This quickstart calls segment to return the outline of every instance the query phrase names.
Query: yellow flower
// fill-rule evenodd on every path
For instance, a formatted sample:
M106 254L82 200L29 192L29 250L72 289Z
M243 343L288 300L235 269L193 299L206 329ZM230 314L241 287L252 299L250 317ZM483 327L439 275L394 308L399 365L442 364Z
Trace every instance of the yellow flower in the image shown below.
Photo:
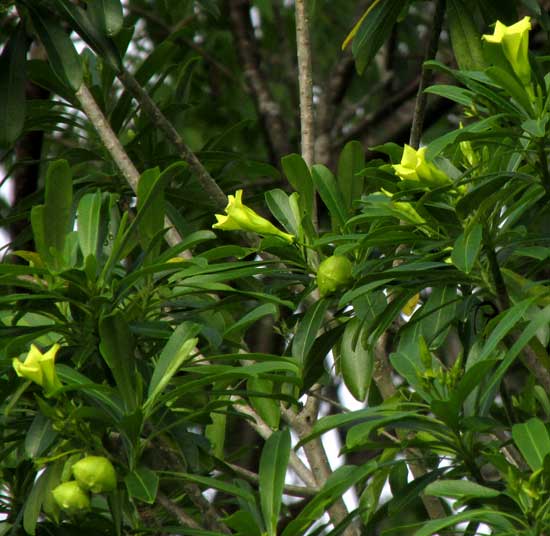
M496 22L493 35L483 35L483 39L487 42L500 46L504 55L519 78L525 85L529 84L531 77L531 69L528 58L528 33L531 28L530 17L526 16L516 23L510 26L505 25L499 21Z
M253 232L263 235L273 235L278 236L291 243L293 242L295 237L278 229L270 222L242 203L243 190L237 190L234 196L228 195L229 203L225 209L226 215L216 214L217 223L211 227L228 231L235 230Z
M55 372L55 358L57 353L60 348L60 344L54 344L44 355L33 343L24 363L15 357L12 361L13 367L19 377L23 377L36 383L44 388L46 395L50 395L62 386Z
M448 176L434 165L426 161L425 154L428 148L424 147L417 150L405 143L401 163L392 165L396 174L403 180L416 181L435 187L449 184L451 182Z

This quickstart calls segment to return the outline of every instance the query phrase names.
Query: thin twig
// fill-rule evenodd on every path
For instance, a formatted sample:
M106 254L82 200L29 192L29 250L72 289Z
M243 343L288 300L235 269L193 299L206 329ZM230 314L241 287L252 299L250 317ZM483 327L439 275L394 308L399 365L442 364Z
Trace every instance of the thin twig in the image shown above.
M418 149L422 133L428 96L424 91L430 82L432 74L430 70L423 66L420 80L411 129L409 144L413 148ZM424 61L434 59L436 55L445 12L445 0L438 0L436 6L433 23Z
M238 407L239 411L252 418L248 421L254 429L262 438L267 439L272 435L273 431L250 406L243 404ZM308 487L313 488L317 487L317 482L311 472L300 459L294 451L291 451L290 456L289 463L291 467L297 475Z
M227 197L196 156L185 143L172 124L165 116L141 85L137 81L127 70L122 69L118 76L125 88L139 103L142 109L154 126L163 132L169 141L173 144L177 151L180 158L188 164L190 169L196 176L203 189L207 195L215 209L223 209L227 204Z
M305 443L303 448L315 479L317 486L322 487L332 473L327 454L320 437L317 437ZM312 425L316 420L318 412L319 400L314 397L310 396L307 400L305 407L300 413L296 414L290 409L282 408L284 418L297 434L300 440L310 435L312 430ZM349 513L343 500L339 497L328 509L329 517L334 525L337 526L347 518ZM355 526L350 525L343 532L343 536L355 536L359 534Z
M232 31L239 56L243 65L244 73L248 89L254 101L263 131L265 135L271 160L274 164L278 164L279 159L290 152L290 145L288 141L288 129L283 118L279 104L274 98L268 84L266 75L262 72L259 52L250 19L250 12L251 6L249 0L229 0L228 5Z
M319 487L311 487L288 485L284 485L284 494L299 497L314 497L319 491ZM227 463L228 466L236 473L250 482L257 484L259 483L259 475L253 472L234 464Z
M135 194L137 195L140 176L138 171L129 157L91 93L85 84L82 84L75 94L84 112L95 129L107 151ZM170 246L174 246L181 243L182 239L170 220L165 216L164 224L168 230L165 234L165 239ZM185 251L180 253L181 257L188 258L191 256L190 252Z
M194 519L168 497L163 493L159 491L157 494L157 499L160 504L169 512L175 516L179 523L190 528L195 529L203 529Z

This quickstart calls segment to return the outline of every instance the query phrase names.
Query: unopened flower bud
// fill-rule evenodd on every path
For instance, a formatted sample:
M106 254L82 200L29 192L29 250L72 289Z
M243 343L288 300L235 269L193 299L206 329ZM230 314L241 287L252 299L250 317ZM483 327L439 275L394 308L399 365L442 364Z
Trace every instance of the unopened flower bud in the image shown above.
M112 491L116 488L116 475L115 470L112 464L107 458L100 456L88 456L75 463L72 467L72 471L75 478L81 487L94 493L100 493Z
M90 508L90 500L87 493L80 487L77 481L69 481L59 485L51 491L56 503L60 508L70 513L76 513L84 511Z
M317 283L320 295L322 297L341 288L349 285L352 281L352 263L346 256L333 255L320 263L317 273Z

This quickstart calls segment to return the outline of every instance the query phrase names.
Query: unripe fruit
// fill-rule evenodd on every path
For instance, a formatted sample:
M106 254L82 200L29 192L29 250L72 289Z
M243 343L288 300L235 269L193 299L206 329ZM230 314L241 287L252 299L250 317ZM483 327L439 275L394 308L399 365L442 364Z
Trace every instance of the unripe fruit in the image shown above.
M90 508L90 500L87 494L79 485L77 481L69 481L59 485L51 491L56 503L60 508L70 513L76 513L81 512Z
M107 458L100 456L88 456L75 463L72 467L72 471L75 478L79 484L83 489L89 490L93 493L101 493L111 491L116 488L116 475L114 467Z
M317 283L320 295L322 297L350 284L353 280L352 275L352 270L353 266L350 260L345 256L333 255L320 263L317 273Z

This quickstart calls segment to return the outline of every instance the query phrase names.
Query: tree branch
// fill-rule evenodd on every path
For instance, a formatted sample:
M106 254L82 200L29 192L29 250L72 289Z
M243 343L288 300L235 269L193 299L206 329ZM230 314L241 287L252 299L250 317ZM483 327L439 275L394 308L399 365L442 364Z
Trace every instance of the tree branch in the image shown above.
M332 473L326 452L322 443L321 438L318 437L305 443L303 448L315 479L317 486L322 487ZM295 431L300 439L303 439L311 434L311 427L317 417L319 400L314 397L309 396L306 405L300 413L296 414L290 409L283 409L283 415L289 424ZM328 512L332 523L336 526L345 520L349 513L341 497L328 508ZM343 532L344 536L358 536L357 529L353 526L349 526Z
M252 418L247 421L262 438L267 439L272 435L273 431L250 406L245 403L239 405L238 410L242 413ZM291 451L290 456L289 463L291 467L298 476L309 488L317 488L317 482L311 472L300 459L294 451Z
M308 498L306 497L314 497L319 492L319 488L315 487L311 487L288 485L284 485L284 494L292 496ZM259 475L253 472L234 464L226 463L235 473L252 483L257 484L259 483Z
M423 129L424 120L426 109L428 95L424 91L430 82L432 77L432 72L428 69L422 66L422 70L419 85L411 129L409 144L413 148L418 149ZM445 0L438 0L436 6L433 22L424 60L427 61L435 58L437 51L439 40L445 13Z
M188 164L190 169L196 176L203 189L212 203L215 209L223 209L227 204L227 197L218 185L195 155L182 139L174 127L138 82L127 70L124 69L117 75L126 89L139 103L142 109L154 126L163 132L167 138L175 147L180 158Z
M75 94L84 112L95 129L107 151L135 194L137 195L140 174L126 152L86 85L82 84ZM174 246L181 243L182 239L170 220L165 216L164 224L169 230L165 234L165 239L170 246ZM189 251L180 252L180 257L189 258L191 255Z
M239 55L243 65L248 89L253 98L267 142L271 160L277 165L282 156L290 152L290 145L288 141L288 129L284 122L279 105L273 97L266 81L265 75L261 72L259 55L250 20L250 0L228 0L229 11L232 30Z
M185 526L195 529L202 529L201 525L200 525L188 514L168 497L163 493L159 491L157 494L157 499L160 504L169 512L175 516L179 523Z
M312 83L312 68L310 42L308 8L306 4L306 0L295 0L295 14L298 68L300 115L301 139L301 150L302 156L308 166L312 165L315 159L314 148L315 139L314 134L313 102Z

